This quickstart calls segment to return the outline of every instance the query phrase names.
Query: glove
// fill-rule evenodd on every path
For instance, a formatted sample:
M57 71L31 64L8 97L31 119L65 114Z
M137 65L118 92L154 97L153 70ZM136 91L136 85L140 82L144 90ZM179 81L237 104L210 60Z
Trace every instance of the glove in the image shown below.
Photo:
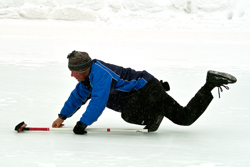
M85 130L85 128L88 126L80 121L78 121L75 126L73 130L73 131L75 134L79 134L82 135L87 133Z

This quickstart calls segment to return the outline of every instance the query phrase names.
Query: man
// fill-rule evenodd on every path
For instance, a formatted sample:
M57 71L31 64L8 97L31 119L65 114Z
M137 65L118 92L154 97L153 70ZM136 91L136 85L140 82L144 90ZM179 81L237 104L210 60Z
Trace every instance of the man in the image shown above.
M211 91L217 86L222 92L221 85L228 89L230 89L225 84L231 84L237 81L235 77L229 74L213 71L208 71L205 85L200 89L185 107L183 107L165 92L170 89L168 83L166 82L159 81L152 75L146 71L136 71L130 68L126 68L106 63L97 59L92 60L86 52L74 51L68 55L68 67L71 72L71 76L77 79L78 83L65 103L57 119L53 122L52 127L57 128L64 126L63 121L70 117L84 104L90 99L91 99L87 107L80 120L76 124L73 130L75 134L83 134L87 133L85 129L99 118L106 106L107 107L121 113L122 118L127 122L141 125L145 125L145 128L152 132L157 130L164 116L169 119L174 123L180 125L187 126L192 124L199 118L209 105L213 98Z

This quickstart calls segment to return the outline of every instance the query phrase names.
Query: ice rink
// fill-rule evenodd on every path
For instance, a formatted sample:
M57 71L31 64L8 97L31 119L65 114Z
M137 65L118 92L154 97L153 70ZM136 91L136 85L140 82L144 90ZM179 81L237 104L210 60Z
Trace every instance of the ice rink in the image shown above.
M154 167L247 167L250 163L250 105L249 101L250 97L249 89L250 77L250 31L247 27L249 22L238 21L218 26L207 26L211 20L206 21L205 25L185 29L184 27L152 28L147 29L94 24L93 22L54 20L48 19L38 20L2 18L0 22L0 110L1 114L0 141L0 165L6 167L94 167L98 166L103 167ZM29 132L17 133L13 128L22 121L33 127L50 127L71 92L78 82L70 76L70 72L67 67L67 54L73 50L87 51L91 57L111 63L140 70L146 70L158 78L169 82L171 89L168 93L181 104L185 106L198 90L205 83L207 70L216 70L233 74L238 80L236 84L229 86L231 90L224 90L219 99L217 89L213 90L214 99L204 114L192 126L182 127L174 124L165 118L158 131L154 133L104 132L89 132L84 136L75 135L72 131L50 132ZM118 113L106 108L100 118L88 128L120 128L141 129L144 127L125 123ZM65 121L65 127L73 127L80 118L85 109L84 105L75 115Z

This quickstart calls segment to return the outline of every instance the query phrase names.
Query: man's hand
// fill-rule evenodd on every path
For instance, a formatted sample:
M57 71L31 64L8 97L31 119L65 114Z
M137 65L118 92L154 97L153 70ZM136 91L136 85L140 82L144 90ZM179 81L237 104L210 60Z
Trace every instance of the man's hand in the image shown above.
M64 124L61 124L65 121L63 119L59 118L58 118L53 122L52 127L55 128L59 128L64 126Z
M73 130L74 133L77 134L82 135L87 133L85 130L85 128L88 126L80 121L78 121L75 126Z

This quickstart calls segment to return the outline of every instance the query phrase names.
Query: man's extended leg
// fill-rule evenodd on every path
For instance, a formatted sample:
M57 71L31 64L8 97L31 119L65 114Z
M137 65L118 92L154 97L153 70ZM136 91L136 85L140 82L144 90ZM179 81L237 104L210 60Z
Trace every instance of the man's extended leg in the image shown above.
M190 125L196 121L204 112L212 100L213 98L211 92L206 89L206 86L203 86L195 95L189 102L186 106L187 107L183 107L170 96L167 93L165 96L164 101L165 101L163 105L164 105L164 115L173 122L179 125L187 126Z
M212 100L213 98L211 91L214 87L220 87L226 85L224 84L229 84L234 83L237 81L235 77L229 74L213 71L208 71L207 76L206 84L200 89L185 107L180 106L174 99L167 94L164 98L164 115L168 118L173 122L179 125L183 125L186 126L190 125L196 121L204 112Z

